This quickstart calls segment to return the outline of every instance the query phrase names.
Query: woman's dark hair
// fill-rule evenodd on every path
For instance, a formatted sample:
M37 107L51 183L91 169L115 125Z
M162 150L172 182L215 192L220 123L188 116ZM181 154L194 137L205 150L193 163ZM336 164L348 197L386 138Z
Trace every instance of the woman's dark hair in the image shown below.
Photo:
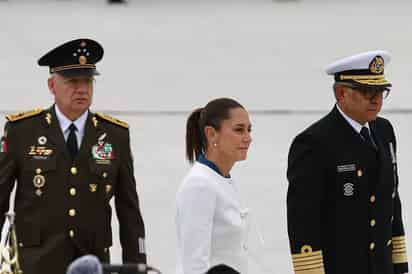
M211 268L210 268L206 274L240 274L239 272L228 266L223 264L222 264L215 266Z
M219 98L211 101L203 108L199 108L194 110L187 119L186 128L186 158L192 163L198 158L200 154L205 153L207 146L207 140L203 129L207 126L211 126L216 130L220 130L222 121L230 118L229 110L236 108L244 108L241 104L234 100L229 98Z

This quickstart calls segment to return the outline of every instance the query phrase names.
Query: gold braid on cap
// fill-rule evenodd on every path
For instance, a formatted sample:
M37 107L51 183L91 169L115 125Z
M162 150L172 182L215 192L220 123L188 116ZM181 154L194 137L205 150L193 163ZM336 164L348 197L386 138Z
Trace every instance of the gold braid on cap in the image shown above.
M62 66L51 68L51 73L67 70L74 69L80 69L87 68L94 69L97 67L93 64L77 64L73 65L70 65Z

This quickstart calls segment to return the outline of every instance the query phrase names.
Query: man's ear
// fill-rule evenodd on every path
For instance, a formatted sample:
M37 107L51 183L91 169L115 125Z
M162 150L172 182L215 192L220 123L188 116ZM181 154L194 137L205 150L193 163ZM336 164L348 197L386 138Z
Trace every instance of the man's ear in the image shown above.
M345 87L341 85L336 85L335 90L335 95L337 102L341 102L344 98L346 94L346 87Z
M51 93L51 94L55 95L55 82L53 78L54 77L49 77L48 80L48 86L49 90Z

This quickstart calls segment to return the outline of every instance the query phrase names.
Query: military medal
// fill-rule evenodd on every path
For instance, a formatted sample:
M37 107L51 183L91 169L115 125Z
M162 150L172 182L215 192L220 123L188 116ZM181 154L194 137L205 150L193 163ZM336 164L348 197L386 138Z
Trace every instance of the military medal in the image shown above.
M40 174L38 174L34 176L33 180L33 184L36 189L35 193L37 196L41 196L43 192L41 189L45 186L45 181L46 181L44 176Z
M38 138L38 143L41 145L45 145L47 142L47 138L44 136L42 136Z
M45 146L30 146L29 148L28 155L31 156L36 159L46 159L53 154L53 149L48 148ZM47 140L47 138L43 136L38 139L39 142L46 142ZM45 138L43 139L42 137L43 137ZM40 140L41 138L42 140Z
M98 138L98 142L97 145L94 145L91 150L92 154L92 158L99 164L110 164L111 160L115 159L114 158L114 154L113 151L112 144L108 143L104 141L107 135L108 134L104 133Z

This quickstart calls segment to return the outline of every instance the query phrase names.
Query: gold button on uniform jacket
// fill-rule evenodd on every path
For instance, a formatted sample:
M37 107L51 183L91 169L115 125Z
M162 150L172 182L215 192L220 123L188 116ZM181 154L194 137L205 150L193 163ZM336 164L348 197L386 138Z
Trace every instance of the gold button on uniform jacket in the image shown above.
M20 261L25 274L42 274L47 273L64 274L69 263L76 258L87 253L95 254L103 261L109 261L109 248L112 244L111 213L110 201L113 196L119 223L120 241L122 246L124 262L146 262L144 247L145 230L143 220L140 212L133 167L127 124L103 114L94 114L89 112L81 145L78 153L73 161L68 150L53 107L47 110L39 110L7 116L8 121L5 127L5 133L2 139L0 157L0 207L1 225L4 221L4 213L9 209L9 195L16 181L17 186L15 200L16 225L17 237L19 243Z
M287 201L288 230L294 270L296 274L395 274L408 272L405 238L401 214L401 205L398 190L398 183L396 153L396 141L392 126L388 120L381 118L369 123L377 149L369 146L344 118L335 107L328 115L305 130L294 139L289 154L287 175L289 182Z

